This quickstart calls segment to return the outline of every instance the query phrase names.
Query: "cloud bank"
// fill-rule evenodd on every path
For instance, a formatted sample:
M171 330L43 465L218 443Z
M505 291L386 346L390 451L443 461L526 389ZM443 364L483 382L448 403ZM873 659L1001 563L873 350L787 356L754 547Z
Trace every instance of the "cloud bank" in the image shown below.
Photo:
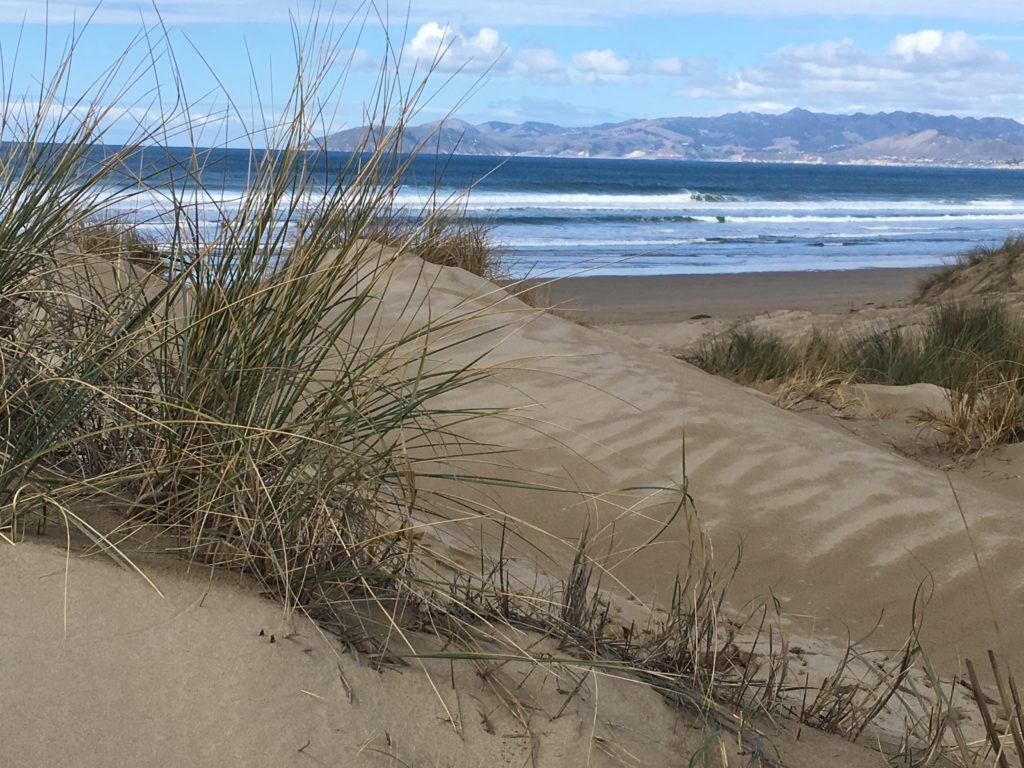
M760 66L741 68L732 72L718 72L710 79L681 81L681 94L693 98L739 102L751 105L767 102L782 106L800 106L832 111L903 109L908 110L947 111L960 114L1020 114L1024 109L1024 71L1003 52L986 47L966 32L929 29L897 35L883 51L865 51L848 38L801 46L780 48Z
M485 3L478 0L434 0L429 3L414 3L410 9L411 19L417 23L434 19L443 19L466 25L574 25L641 16L679 17L707 13L764 17L802 15L904 17L989 20L1004 23L1024 21L1024 4L1016 0L988 0L972 3L955 0L854 0L838 5L812 0L695 0L632 0L628 4L617 0L591 0L583 5L570 0L521 0L515 3L500 2ZM224 22L287 22L290 12L309 13L318 5L323 13L332 3L303 0L159 0L158 5L165 20L174 24L194 24ZM94 0L50 0L48 12L44 0L0 0L0 23L41 22L48 16L53 23L81 22L97 8ZM96 23L137 24L140 16L152 22L155 17L149 0L104 0L95 16ZM347 9L335 14L341 18L350 15Z
M431 21L421 26L407 47L408 53L428 61L438 56L442 71L490 72L494 77L515 77L552 83L642 83L664 77L681 97L728 104L723 107L778 111L798 106L827 111L873 111L895 109L951 112L959 114L1024 114L1024 71L1005 54L961 30L923 29L896 35L881 51L864 50L849 38L780 48L758 64L729 71L710 61L673 56L650 59L639 53L621 53L609 48L575 51L564 60L550 49L515 49L505 44L497 30L486 26L467 34Z

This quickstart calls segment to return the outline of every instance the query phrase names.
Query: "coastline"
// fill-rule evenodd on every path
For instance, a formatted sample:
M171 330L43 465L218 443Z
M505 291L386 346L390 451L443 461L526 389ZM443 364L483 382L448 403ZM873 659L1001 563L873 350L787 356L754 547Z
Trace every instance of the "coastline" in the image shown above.
M703 275L625 276L586 276L566 278L540 283L549 303L568 315L599 322L641 324L687 321L703 314L717 320L737 320L757 314L782 310L799 310L820 313L833 313L905 303L912 297L918 282L935 271L935 267L919 268L866 269L842 271L768 272ZM528 281L526 285L537 285L538 281Z
M1001 162L989 163L955 163L899 161L888 158L841 160L833 160L821 158L803 158L777 159L746 157L731 158L693 157L678 155L601 155L579 154L546 154L525 152L497 154L452 151L451 156L479 158L491 158L505 161L514 158L537 159L613 161L627 160L689 162L698 163L777 165L839 167L860 166L886 168L928 168L958 170L1024 170L1024 163ZM333 148L324 144L323 151L333 153L353 153L351 149ZM307 152L321 149L314 142L306 147ZM409 152L403 152L403 156L410 156Z

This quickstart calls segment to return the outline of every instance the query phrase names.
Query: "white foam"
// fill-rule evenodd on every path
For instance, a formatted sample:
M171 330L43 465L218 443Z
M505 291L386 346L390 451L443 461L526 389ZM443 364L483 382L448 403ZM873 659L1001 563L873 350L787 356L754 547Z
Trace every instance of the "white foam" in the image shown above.
M452 193L450 198L464 204L471 211L630 211L671 212L684 215L695 210L704 215L737 215L747 211L755 211L767 214L827 213L831 215L938 212L957 215L988 212L994 214L1024 211L1024 199L984 198L961 201L918 199L872 199L764 200L753 198L708 199L703 193L685 190L675 193L647 194L597 194L593 193L488 191L474 190L460 197ZM431 201L431 191L424 188L406 187L399 191L396 200L399 205L420 209ZM447 199L443 192L439 199Z

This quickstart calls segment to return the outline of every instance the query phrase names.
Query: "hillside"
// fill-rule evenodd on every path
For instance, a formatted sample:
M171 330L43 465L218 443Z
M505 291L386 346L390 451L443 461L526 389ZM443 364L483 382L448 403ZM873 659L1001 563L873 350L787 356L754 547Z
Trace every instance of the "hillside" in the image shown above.
M510 155L620 158L624 157L777 162L840 162L988 166L1017 165L1024 161L1024 125L1008 118L964 118L905 112L835 115L795 109L780 115L740 112L714 117L673 117L635 120L587 127L568 127L536 122L517 124L491 121L474 125L457 119L411 127L403 138L403 149L410 150L422 142L441 153L504 156ZM332 134L323 139L327 149L348 151L357 146L366 131L365 126Z

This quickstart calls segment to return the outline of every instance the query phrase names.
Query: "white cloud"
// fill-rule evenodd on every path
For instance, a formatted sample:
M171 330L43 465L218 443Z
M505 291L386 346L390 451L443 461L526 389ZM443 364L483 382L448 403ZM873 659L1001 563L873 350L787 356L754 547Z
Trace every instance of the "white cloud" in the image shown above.
M744 108L750 111L754 111L762 113L779 114L789 111L793 109L793 105L767 101L748 103L744 104Z
M935 53L942 43L945 35L941 30L927 29L918 32L898 35L889 48L891 52L910 60L921 54L929 55Z
M486 73L493 77L511 76L557 84L569 81L566 65L551 48L532 48L512 49L502 40L498 31L489 27L482 27L475 34L467 33L452 25L443 25L432 21L421 25L405 48L405 53L424 66L436 63L437 69L444 72Z
M554 51L548 48L527 48L514 51L510 56L510 64L507 70L509 74L557 84L567 82L567 73L566 66Z
M496 29L482 26L475 35L465 35L458 29L450 25L441 25L433 20L422 25L404 48L408 55L426 65L435 65L439 71L448 72L459 71L482 72L494 67L507 49Z
M431 65L444 72L486 73L496 77L516 77L554 84L565 84L573 81L596 82L620 82L632 77L642 77L650 75L677 77L706 68L707 64L675 56L648 60L641 51L631 56L620 55L610 48L576 51L566 63L552 48L511 48L502 40L498 30L484 26L474 34L464 32L456 26L430 21L420 26L404 49L405 55L423 66Z
M940 30L926 29L918 32L898 35L889 47L890 53L901 57L908 61L924 58L932 57L953 61L968 61L986 53L979 45L975 38L962 31L947 33Z
M632 67L628 60L617 55L610 49L594 49L575 53L572 57L572 64L574 69L585 76L593 76L598 77L607 76L616 77L629 74Z
M780 49L761 65L699 78L682 77L684 96L744 103L773 102L829 111L851 111L858 108L939 111L963 114L1020 114L1024 109L1024 71L1001 51L989 49L965 32L927 29L898 35L881 53L862 50L848 39Z

